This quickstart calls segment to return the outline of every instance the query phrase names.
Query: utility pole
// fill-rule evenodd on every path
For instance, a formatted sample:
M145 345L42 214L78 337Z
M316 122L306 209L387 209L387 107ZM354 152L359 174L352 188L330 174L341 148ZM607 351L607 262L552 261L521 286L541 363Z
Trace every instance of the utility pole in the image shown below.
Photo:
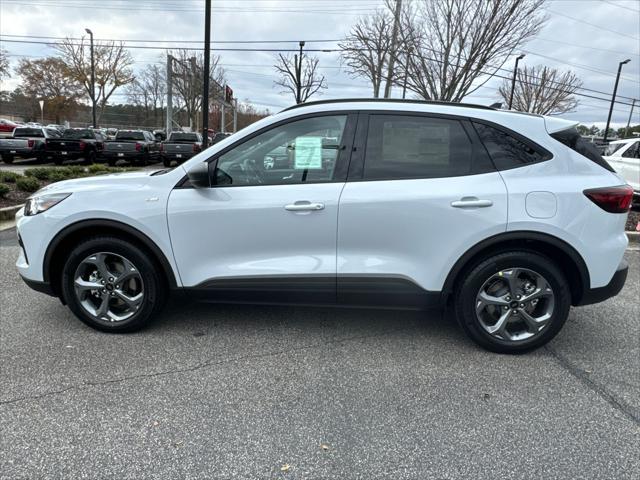
M412 50L410 47L406 55L406 60L404 68L405 70L404 75L403 88L402 95L402 99L405 99L406 97L407 82L409 65L411 61Z
M617 89L621 72L622 66L630 62L630 59L626 59L625 61L619 62L619 64L615 83L612 97L606 125L604 135L603 142L606 143L613 109L617 92Z
M624 137L626 138L628 134L628 129L629 131L630 124L632 117L632 115L634 108L636 100L635 97L632 101L632 104L628 120L625 130L625 132Z
M399 27L401 11L402 9L402 0L396 0L394 16L394 22L390 50L390 57L388 63L387 75L384 93L384 98L389 98L390 96L393 79L393 75L395 60L395 52Z
M96 115L95 89L95 74L94 51L94 45L93 34L91 30L87 28L85 28L86 33L90 35L90 46L91 68L91 90L92 112L92 120L93 128L97 128Z
M296 103L298 104L302 103L301 97L302 79L302 70L303 48L305 45L305 41L299 41L299 56L294 56L294 61L296 69L296 75L297 79L296 84Z
M525 54L520 54L516 59L516 61L513 74L512 81L510 96L509 100L508 109L511 110L513 100L515 85L518 69L518 67L519 61L525 57Z
M203 141L205 148L208 147L208 131L209 109L209 88L210 66L210 48L211 14L211 0L205 0L205 21L204 70L202 110L203 114L202 126L203 132Z
M237 98L232 100L233 108L233 131L234 133L237 132L237 115L238 111L237 102Z
M172 109L172 85L173 81L172 76L172 63L173 57L167 53L167 70L166 74L167 86L167 100L166 123L166 131L167 139L170 134L172 130Z

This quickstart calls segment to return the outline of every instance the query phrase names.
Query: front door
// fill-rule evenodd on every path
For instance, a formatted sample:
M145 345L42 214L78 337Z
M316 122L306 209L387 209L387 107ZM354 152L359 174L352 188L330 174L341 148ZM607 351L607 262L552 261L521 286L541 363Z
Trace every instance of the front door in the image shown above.
M280 302L335 302L336 250L336 237L339 197L344 186L356 116L323 114L292 120L266 129L224 150L211 159L215 164L212 188L176 188L170 195L168 206L168 221L172 245L183 285L201 290L213 299L225 301Z

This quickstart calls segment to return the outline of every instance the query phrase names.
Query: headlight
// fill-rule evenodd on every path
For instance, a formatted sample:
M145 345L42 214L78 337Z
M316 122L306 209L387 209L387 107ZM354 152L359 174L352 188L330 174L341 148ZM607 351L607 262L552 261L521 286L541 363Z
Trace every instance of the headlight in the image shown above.
M71 195L70 193L60 193L40 194L36 193L35 195L27 199L25 206L25 216L31 216L46 211Z

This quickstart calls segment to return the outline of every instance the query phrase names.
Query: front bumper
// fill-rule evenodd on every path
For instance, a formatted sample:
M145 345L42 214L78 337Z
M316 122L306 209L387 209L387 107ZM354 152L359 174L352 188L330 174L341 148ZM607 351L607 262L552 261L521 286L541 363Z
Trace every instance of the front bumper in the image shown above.
M37 281L29 279L21 275L20 275L22 279L26 284L28 286L32 289L40 293L43 293L54 297L57 296L48 282Z
M580 306L598 303L617 295L622 289L626 281L628 270L628 264L626 260L622 259L612 278L608 284L602 287L594 288L590 288L585 291L580 300L576 305Z

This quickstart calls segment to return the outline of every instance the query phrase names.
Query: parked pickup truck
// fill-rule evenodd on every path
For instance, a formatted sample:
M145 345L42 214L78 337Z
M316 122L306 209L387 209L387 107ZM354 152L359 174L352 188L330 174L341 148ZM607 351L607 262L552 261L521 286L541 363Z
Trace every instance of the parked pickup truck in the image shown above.
M173 160L179 164L190 158L202 150L202 138L199 133L181 132L172 132L167 140L160 145L161 156L165 167L170 167Z
M5 163L12 164L15 158L36 158L39 162L47 158L47 153L45 147L46 140L59 137L60 133L56 130L42 127L16 127L13 131L11 138L0 138L0 155Z
M616 171L634 190L633 204L634 210L640 210L640 138L634 138L630 139L625 139L611 142L607 147L604 154L604 158Z
M83 159L85 164L93 164L102 151L106 139L104 135L98 131L87 129L78 128L76 129L65 129L60 138L48 139L46 142L46 151L53 157L55 165L60 165L66 160L72 160Z
M157 161L159 157L160 151L159 144L150 132L142 130L119 130L116 135L114 140L106 141L102 153L103 156L111 166L114 166L118 160L122 160L139 165L145 165L152 161Z

